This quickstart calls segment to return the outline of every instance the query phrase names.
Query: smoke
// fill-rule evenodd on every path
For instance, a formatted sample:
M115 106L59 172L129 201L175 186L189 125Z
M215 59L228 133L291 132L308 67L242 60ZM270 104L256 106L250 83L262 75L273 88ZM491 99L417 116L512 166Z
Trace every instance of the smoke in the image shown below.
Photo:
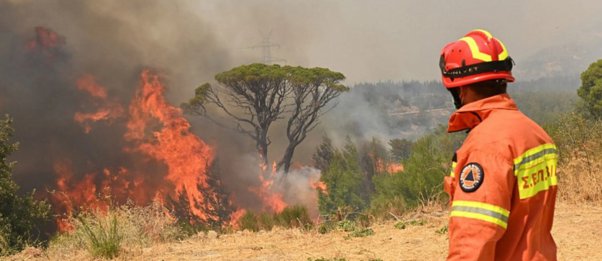
M242 60L253 61L243 54L237 60L230 57L237 51L224 47L224 40L204 16L211 11L198 7L194 1L164 2L166 1L122 1L84 2L58 1L22 1L0 2L0 84L0 109L13 117L20 149L13 157L18 163L14 176L24 190L68 189L83 190L67 194L74 200L91 202L87 195L102 192L93 187L120 179L122 183L137 183L142 178L150 191L135 189L124 194L139 196L147 201L153 198L153 191L165 192L164 180L170 176L154 174L169 171L173 166L148 159L144 154L158 159L165 156L158 155L170 149L159 143L152 145L148 140L152 126L140 127L134 145L131 137L123 137L132 134L132 120L143 117L130 107L135 96L137 106L145 106L144 96L140 95L140 71L149 67L160 74L161 81L168 87L166 95L173 105L188 99L197 85L212 78L215 74L237 65ZM193 131L209 143L215 152L213 174L222 180L214 186L222 186L233 195L232 199L237 206L256 210L265 209L265 203L255 189L264 186L253 142L236 131L222 128L202 118L192 118ZM316 191L310 189L310 179L318 181L315 173L304 169L298 174L269 186L264 192L280 194L290 203L306 203ZM160 126L159 122L145 123ZM119 184L129 188L135 185ZM274 144L283 144L281 139Z
M251 0L245 1L223 0L199 2L206 10L211 10L210 19L218 34L232 40L225 43L230 48L245 48L261 42L260 31L266 32L272 31L272 42L280 44L280 48L273 48L274 56L286 59L288 64L326 67L345 73L350 84L386 80L404 81L411 80L427 81L439 79L438 62L440 51L445 43L458 39L468 31L477 28L487 29L503 41L517 64L515 71L520 74L522 70L527 69L531 61L540 58L539 52L545 49L551 49L571 56L569 51L579 47L594 51L602 44L600 25L602 21L602 5L598 0L555 1L538 0L530 1L511 0L502 2L485 2L477 0L467 0L460 3L449 1L436 1L382 0L377 2L356 0L336 1L308 0L304 1L284 0ZM238 49L236 55L246 54L248 58L260 58L259 50ZM596 57L579 64L591 63ZM567 50L566 45L574 47ZM540 71L546 68L536 67Z
M83 2L61 1L0 1L0 36L2 43L0 50L0 82L2 98L0 108L15 119L16 138L22 145L14 157L20 163L15 177L26 189L46 184L53 178L51 162L57 158L69 158L79 171L89 170L96 165L112 165L124 161L117 152L124 146L114 137L123 131L114 124L97 131L103 134L92 141L73 121L74 112L89 109L92 102L76 89L76 80L84 74L93 74L100 84L106 87L108 94L122 104L128 104L138 84L138 74L144 66L159 68L167 77L173 98L182 97L193 85L227 66L228 54L215 41L210 28L203 27L204 21L196 14L190 13L186 6L160 1L121 1ZM58 39L43 39L44 31Z
M12 115L17 138L21 146L14 158L18 163L14 176L24 189L43 188L56 180L54 162L65 160L76 176L104 169L130 165L139 160L123 153L126 119L115 117L103 124L88 123L95 135L93 139L74 119L75 112L92 113L101 103L77 88L77 82L83 75L93 75L96 82L105 88L111 104L120 104L125 114L139 84L139 74L143 67L151 67L160 73L168 88L167 97L173 105L187 100L198 83L210 81L215 74L241 64L259 61L263 58L259 45L270 36L272 59L282 58L288 64L309 67L320 66L344 73L348 78L347 84L365 81L392 80L431 80L439 78L437 64L438 54L444 43L458 38L468 30L479 27L489 29L503 40L517 62L517 73L544 75L521 68L536 56L543 50L559 50L554 46L588 43L587 48L594 49L601 41L599 28L601 5L593 0L561 3L510 1L500 4L471 0L461 5L450 2L427 1L418 5L411 1L381 1L377 3L362 1L277 1L273 0L225 1L173 1L143 0L121 1L12 0L0 2L0 111ZM369 88L344 94L339 99L339 106L324 117L322 123L299 148L295 159L303 165L310 164L311 154L323 135L328 135L341 145L346 135L368 138L376 136L382 139L413 137L425 131L424 127L444 123L443 117L434 117L428 122L415 122L406 118L392 121L390 114L393 106L400 105L408 110L447 107L448 97L433 99L423 98L411 100L404 98L421 94L396 85L396 90ZM225 187L236 194L241 205L258 207L261 203L249 188L260 185L253 142L235 131L224 129L202 119L193 118L193 131L215 148L217 165ZM270 157L276 159L286 141L280 130L274 130ZM287 187L303 186L317 174L291 175ZM576 63L564 63L560 57L550 64L566 64L578 68L588 61L583 57ZM307 193L300 188L284 191L286 200L295 201L292 190ZM147 164L149 172L165 167L158 164ZM576 48L561 48L566 53ZM597 52L579 52L586 56Z

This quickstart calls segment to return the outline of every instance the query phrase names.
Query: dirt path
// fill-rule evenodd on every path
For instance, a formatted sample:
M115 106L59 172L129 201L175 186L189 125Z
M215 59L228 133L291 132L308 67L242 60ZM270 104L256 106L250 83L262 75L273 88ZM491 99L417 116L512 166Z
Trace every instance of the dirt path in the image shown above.
M447 234L436 232L447 224L447 212L437 212L418 217L426 222L422 225L409 225L403 230L394 227L394 221L373 226L374 235L363 237L349 237L344 231L334 232L323 235L316 232L302 232L298 230L276 230L269 232L252 233L242 232L215 237L199 236L179 242L156 245L146 249L129 250L121 255L121 260L303 260L324 258L328 259L343 258L347 260L444 260L447 252ZM602 240L602 206L577 206L562 202L557 208L553 234L559 246L559 260L602 260L602 252L600 248ZM80 260L89 258L86 253L80 252L62 256L50 256L43 254L40 259ZM14 256L16 261L32 257L27 252Z

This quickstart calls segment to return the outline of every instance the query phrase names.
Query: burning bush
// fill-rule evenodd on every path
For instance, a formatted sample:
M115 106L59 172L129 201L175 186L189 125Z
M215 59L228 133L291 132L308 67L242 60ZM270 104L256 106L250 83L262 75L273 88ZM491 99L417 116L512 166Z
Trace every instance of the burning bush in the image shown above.
M22 249L28 245L38 245L40 237L39 231L41 226L49 220L49 213L50 207L46 202L34 200L33 193L25 196L16 195L19 187L12 179L12 170L15 163L7 160L7 157L13 152L17 150L18 144L12 143L10 139L13 135L13 130L11 126L11 119L7 116L0 121L0 255L6 255Z

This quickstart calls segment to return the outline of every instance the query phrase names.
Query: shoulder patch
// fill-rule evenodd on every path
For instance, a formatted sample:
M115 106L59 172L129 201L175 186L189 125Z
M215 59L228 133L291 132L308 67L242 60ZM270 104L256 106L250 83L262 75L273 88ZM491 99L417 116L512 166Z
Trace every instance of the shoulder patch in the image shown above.
M464 166L461 171L459 181L460 186L463 191L468 193L476 191L480 187L483 182L484 178L484 173L483 169L480 164L475 162L471 162Z

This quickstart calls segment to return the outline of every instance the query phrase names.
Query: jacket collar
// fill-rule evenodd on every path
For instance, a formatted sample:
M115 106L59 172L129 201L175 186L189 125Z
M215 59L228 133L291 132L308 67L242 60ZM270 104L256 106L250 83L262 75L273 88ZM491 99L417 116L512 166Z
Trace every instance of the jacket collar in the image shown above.
M463 106L451 115L448 124L448 132L454 132L473 129L475 127L489 116L492 111L500 109L505 110L518 110L517 106L511 98L506 94L500 94L476 101Z

